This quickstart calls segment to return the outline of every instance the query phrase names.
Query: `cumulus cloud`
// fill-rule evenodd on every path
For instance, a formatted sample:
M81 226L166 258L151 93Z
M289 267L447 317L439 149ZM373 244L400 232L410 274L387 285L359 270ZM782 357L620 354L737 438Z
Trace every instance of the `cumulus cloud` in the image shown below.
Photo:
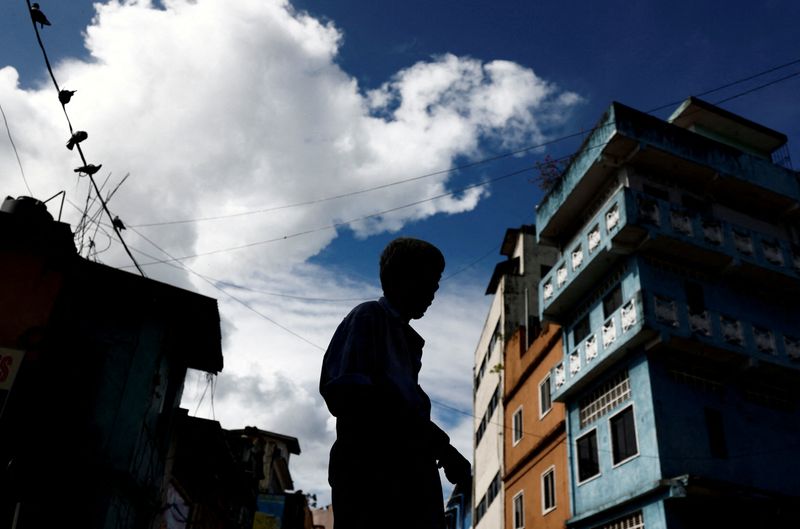
M67 108L76 128L90 133L82 145L91 163L103 163L100 182L110 173L107 191L131 174L109 204L130 227L125 235L141 263L166 258L149 240L176 257L202 254L186 263L207 280L174 266L146 266L150 276L219 297L223 323L226 367L218 382L215 411L225 427L235 428L250 424L300 437L305 454L297 459L299 488L323 487L331 428L315 388L322 351L338 323L359 298L375 296L377 286L307 264L309 259L331 244L344 228L363 238L436 215L472 211L489 190L475 188L431 201L424 200L460 187L446 170L457 160L482 157L484 145L513 148L545 140L581 98L537 76L531 69L502 59L488 62L445 53L402 69L376 89L366 90L335 62L343 37L341 29L294 9L287 0L167 0L156 6L150 1L96 3L96 14L85 32L86 57L67 59L53 66L61 87L79 90ZM65 220L77 226L89 184L71 171L81 163L64 145L69 135L51 85L22 89L14 67L0 67L0 94L32 191L41 199L66 189ZM474 299L466 299L465 289L443 290L439 307L422 326L430 331L424 374L436 400L469 410L472 352L486 309L478 286ZM0 183L7 194L27 194L11 149L0 149ZM129 261L102 229L95 234L98 248L111 247L98 258L113 266L129 266ZM153 226L149 223L209 217L228 218ZM250 305L250 309L211 288L211 282ZM432 176L389 187L393 182L436 171ZM380 190L330 200L326 198L383 186ZM193 410L200 397L187 390L187 407ZM472 434L461 433L460 445L466 450ZM201 412L210 415L207 396ZM299 298L347 299L341 302ZM457 431L469 430L453 420ZM294 331L302 340L272 322ZM341 223L362 218L345 228Z

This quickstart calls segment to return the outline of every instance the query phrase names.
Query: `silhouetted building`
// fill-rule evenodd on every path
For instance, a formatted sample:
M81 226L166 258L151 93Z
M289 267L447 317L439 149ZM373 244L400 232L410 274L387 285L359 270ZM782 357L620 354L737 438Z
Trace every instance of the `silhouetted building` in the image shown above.
M254 527L268 527L274 523L282 529L312 529L312 517L306 496L300 491L294 490L294 485L289 469L289 461L291 454L300 455L301 449L297 438L263 430L251 426L240 429L228 431L229 444L233 447L236 458L256 493L256 507Z
M188 416L186 409L179 409L177 430L171 450L167 471L167 488L170 499L165 507L164 519L169 529L186 528L252 529L258 489L250 479L250 475L244 472L229 441L230 435L217 421Z
M788 164L785 135L691 97L666 121L614 102L559 180L537 208L538 241L560 249L560 259L539 284L541 317L563 326L564 359L551 372L553 400L566 405L572 513L569 528L799 527L800 519L800 458L795 456L800 432L800 304L800 183Z
M18 528L55 527L66 523L89 527L150 527L158 522L169 505L165 471L167 455L180 414L178 408L188 367L215 374L223 368L216 300L84 259L77 254L68 225L53 220L42 203L30 198L6 199L0 212L0 417L0 525L10 526L16 514Z

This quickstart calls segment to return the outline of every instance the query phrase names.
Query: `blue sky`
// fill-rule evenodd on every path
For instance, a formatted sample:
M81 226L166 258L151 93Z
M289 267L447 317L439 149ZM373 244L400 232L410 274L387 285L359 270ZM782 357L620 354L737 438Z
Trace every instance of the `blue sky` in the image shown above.
M647 111L800 59L796 28L800 7L796 1L609 1L601 3L566 1L438 1L370 2L363 0L242 0L231 5L215 0L163 2L163 11L147 2L101 4L97 15L92 1L39 2L53 24L41 32L61 85L79 90L68 109L75 125L90 132L84 150L108 171L110 186L132 173L110 205L133 228L125 234L141 263L165 250L173 256L206 255L181 261L194 271L241 288L226 290L259 312L259 316L179 266L147 265L148 275L219 298L227 367L216 383L215 409L199 399L206 381L198 376L187 385L184 405L233 429L250 424L300 437L303 455L292 465L300 487L326 497L323 468L333 429L315 389L321 350L354 300L377 294L377 257L387 241L399 234L425 238L442 247L448 261L446 275L472 265L444 283L437 302L417 326L428 341L422 381L436 400L462 410L470 410L472 354L490 301L483 295L506 228L534 222L534 206L541 196L533 170L438 201L427 198L534 166L543 156L562 157L580 146L575 138L485 164L349 197L268 213L176 225L140 226L152 222L235 214L331 197L446 170L591 128L613 100ZM44 199L63 189L74 204L84 201L88 184L72 174L76 156L62 147L68 135L22 0L0 4L0 98L34 195ZM793 160L800 165L800 76L777 81L800 70L800 62L705 96L712 103L773 82L777 83L723 103L724 108L787 134ZM4 130L0 138L0 183L5 194L27 194ZM435 412L464 452L470 451L472 419L440 407ZM94 235L107 252L94 257L111 266L131 265L113 239ZM322 228L414 202L418 205L335 231ZM75 226L81 218L68 203L65 220ZM310 234L272 243L254 243L305 231ZM668 117L671 107L655 114Z

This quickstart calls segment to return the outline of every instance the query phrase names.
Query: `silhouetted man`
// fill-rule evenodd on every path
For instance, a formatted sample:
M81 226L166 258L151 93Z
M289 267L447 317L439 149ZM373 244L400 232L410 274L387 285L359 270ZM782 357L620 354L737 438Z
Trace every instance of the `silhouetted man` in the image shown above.
M331 451L329 470L335 529L444 529L442 491L437 466L444 467L445 474L452 483L470 483L471 465L449 442L449 437L430 420L430 400L417 383L424 341L409 325L409 320L421 318L432 302L445 265L444 257L434 245L417 239L399 238L389 243L380 257L380 277L384 295L380 300L364 303L354 308L338 327L325 354L320 381L320 391L330 411L337 419L337 439Z

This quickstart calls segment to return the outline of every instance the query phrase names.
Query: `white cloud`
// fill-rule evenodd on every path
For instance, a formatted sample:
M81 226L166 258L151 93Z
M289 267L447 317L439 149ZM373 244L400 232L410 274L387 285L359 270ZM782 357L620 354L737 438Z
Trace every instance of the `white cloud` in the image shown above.
M446 54L407 67L378 88L367 92L335 62L343 33L331 23L323 23L280 0L172 0L155 9L150 1L97 3L97 14L85 32L89 59L70 59L54 66L61 87L79 90L67 108L76 128L90 133L83 146L90 163L103 163L100 181L111 171L110 189L127 173L131 174L109 205L130 226L157 221L226 215L328 197L448 168L457 157L480 158L483 141L509 148L540 142L581 99L538 77L532 70L508 61L488 62ZM307 235L198 258L188 263L199 272L252 289L311 297L355 298L372 296L378 287L305 264L334 240L338 231L318 228L394 208L460 187L446 173L366 194L231 219L136 229L176 256L198 254L309 231ZM226 369L220 377L215 412L226 428L250 424L300 437L303 455L292 462L298 487L323 494L327 447L333 435L315 388L321 352L214 290L195 276L163 265L145 268L152 276L218 297L223 320ZM0 68L0 96L33 192L44 199L63 189L74 204L83 205L89 184L71 170L81 164L76 154L63 148L69 134L51 85L22 90L14 67ZM486 311L480 287L474 287L475 296L445 289L421 327L428 340L422 380L436 400L464 409L471 408L471 354ZM234 289L233 294L318 346L325 347L337 323L355 303L322 303ZM361 238L386 230L397 231L411 221L472 210L488 191L478 188L351 225ZM12 150L0 148L0 184L6 194L26 194ZM131 246L158 257L164 256L129 229L124 233ZM100 258L115 267L130 264L116 243ZM467 452L471 435L465 421L455 424L458 445ZM64 218L75 226L79 215L67 204ZM197 398L187 386L187 406L193 411ZM208 396L200 414L210 415ZM101 233L98 248L108 242Z

